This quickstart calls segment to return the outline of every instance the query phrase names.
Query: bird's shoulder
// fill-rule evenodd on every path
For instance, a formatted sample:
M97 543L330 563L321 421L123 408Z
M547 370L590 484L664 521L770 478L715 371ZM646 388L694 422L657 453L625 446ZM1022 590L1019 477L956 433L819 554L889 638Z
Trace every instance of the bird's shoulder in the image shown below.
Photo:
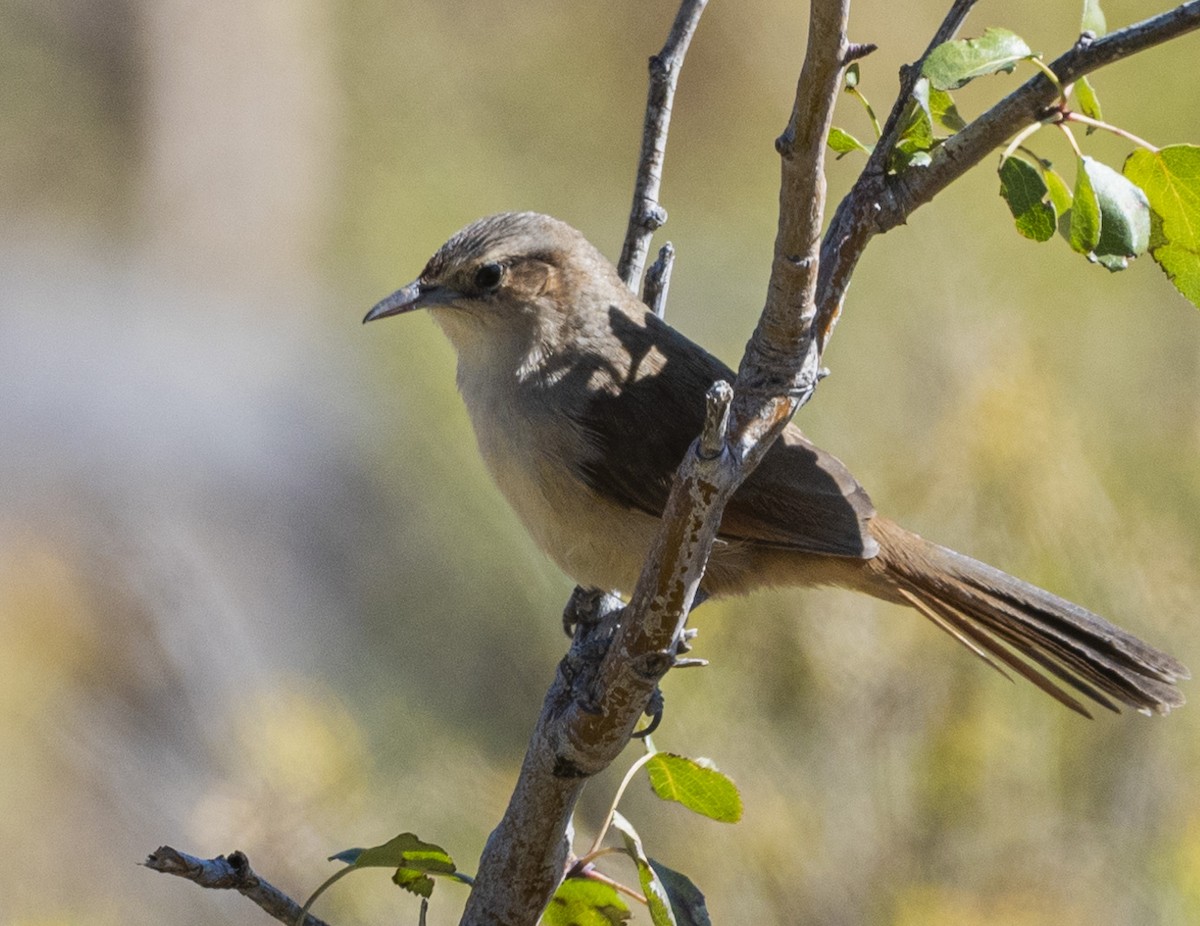
M732 369L649 312L634 314L614 306L605 329L610 342L601 353L605 360L575 366L590 371L587 399L578 405L572 421L584 435L587 451L576 466L578 478L610 501L659 517L664 509L674 473L703 424L706 391L717 379L734 380ZM873 557L877 548L866 526L875 511L865 491L840 461L815 445L791 424L727 505L721 528L722 537L824 554L854 557Z

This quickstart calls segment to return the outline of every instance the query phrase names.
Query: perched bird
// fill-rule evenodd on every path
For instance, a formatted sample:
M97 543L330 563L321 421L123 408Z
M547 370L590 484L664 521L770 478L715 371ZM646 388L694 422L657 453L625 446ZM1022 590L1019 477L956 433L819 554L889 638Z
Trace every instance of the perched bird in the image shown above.
M731 369L651 313L626 287L609 261L576 230L559 220L535 213L506 213L482 219L457 232L434 255L416 280L375 305L364 322L425 308L448 337L458 356L457 379L486 467L534 540L569 576L582 586L631 593L658 527L675 470L702 427L706 391L717 379L734 380ZM1054 680L1114 711L1123 703L1145 713L1165 713L1185 700L1173 683L1190 675L1181 663L1082 607L923 538L876 513L869 496L841 462L813 444L791 424L728 503L701 588L709 596L739 594L764 586L837 585L916 609L995 668L1009 667L1078 712L1090 716L1081 701Z

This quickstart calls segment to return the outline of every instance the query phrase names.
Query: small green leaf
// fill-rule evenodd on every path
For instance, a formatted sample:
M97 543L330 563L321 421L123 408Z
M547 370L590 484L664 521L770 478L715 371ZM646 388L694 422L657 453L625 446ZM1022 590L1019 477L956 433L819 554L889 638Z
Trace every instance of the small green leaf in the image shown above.
M1155 217L1153 237L1150 244L1151 254L1179 291L1195 305L1200 308L1200 147L1192 145L1173 145L1156 151L1136 150L1126 160L1123 171L1125 176L1145 192Z
M430 898L434 887L434 880L423 872L415 869L399 867L392 876L392 881L404 890L425 898Z
M1054 236L1057 215L1053 204L1044 200L1048 193L1048 188L1037 168L1023 158L1013 156L1006 159L999 168L1001 187L1000 191L1014 217L1017 231L1023 236L1042 243Z
M1144 192L1126 177L1104 164L1085 157L1086 167L1100 207L1101 215L1100 237L1089 258L1114 271L1126 269L1129 260L1145 253L1149 243L1151 227L1149 202Z
M1062 217L1067 221L1067 239L1074 250L1082 254L1090 254L1099 242L1101 217L1099 204L1088 173L1086 165L1090 158L1084 157L1077 161L1076 179L1071 210Z
M737 787L729 777L719 771L709 762L661 752L655 754L646 765L651 785L656 795L665 800L677 801L695 812L720 822L738 822L742 813L742 802Z
M829 147L838 154L838 159L851 151L862 151L868 154L872 150L849 133L835 126L830 128L828 142Z
M1072 193L1062 176L1053 170L1049 161L1042 161L1042 176L1048 190L1050 200L1059 216L1063 215L1070 210L1072 203Z
M1107 34L1107 27L1105 15L1098 0L1084 0L1081 24L1081 31L1090 32L1099 37Z
M630 911L616 890L611 885L586 878L568 878L560 884L543 914L541 921L542 926L620 926L630 918Z
M856 88L859 82L860 76L860 68L858 62L854 62L847 67L844 76L845 87L849 89Z
M649 864L666 890L674 915L679 926L711 926L711 921L706 906L704 895L689 878L650 857Z
M1097 120L1103 120L1101 107L1097 95L1086 77L1080 77L1074 85L1076 97L1080 110L1084 115ZM1096 130L1094 126L1088 126L1085 133L1090 134Z
M451 857L439 846L422 841L412 833L403 833L381 845L365 849L359 848L345 850L330 857L330 861L344 861L353 868L375 867L396 868L404 867L437 874L452 874L456 872L456 867Z
M667 891L652 867L642 845L640 837L627 819L615 810L612 819L612 827L620 832L625 842L626 850L637 866L640 882L654 926L678 926Z
M926 166L930 161L930 152L938 143L934 137L930 112L927 96L920 93L920 80L918 86L907 104L901 118L903 127L891 155L889 168L893 173L898 173L911 166Z
M1030 48L1020 37L1008 30L989 26L979 38L954 40L944 43L933 50L922 65L922 74L929 78L933 88L945 91L957 89L975 78L1002 71L1011 72L1019 61L1033 56Z
M929 105L932 119L935 125L939 125L952 134L966 127L966 122L959 113L953 99L949 93L932 87L929 93Z

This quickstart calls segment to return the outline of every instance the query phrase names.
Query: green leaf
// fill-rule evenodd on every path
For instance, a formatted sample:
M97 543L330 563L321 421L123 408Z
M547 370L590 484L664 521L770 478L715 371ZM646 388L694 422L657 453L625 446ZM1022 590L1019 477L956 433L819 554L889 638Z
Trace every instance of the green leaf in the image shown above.
M1013 156L1006 159L999 168L1001 187L1000 191L1014 217L1017 231L1023 236L1042 243L1054 236L1057 214L1054 205L1044 200L1049 191L1038 169L1023 158Z
M630 911L616 890L611 885L586 878L568 878L560 884L543 914L541 921L542 926L620 926L630 918Z
M1145 192L1156 219L1153 239L1150 244L1151 254L1180 292L1196 306L1200 308L1200 147L1192 145L1174 145L1156 151L1136 150L1126 160L1123 171L1125 176Z
M1049 161L1042 161L1042 177L1048 189L1050 200L1060 217L1069 211L1072 205L1073 198L1070 189L1061 175L1053 170Z
M342 851L330 857L329 861L343 861L348 866L336 872L318 887L303 905L298 921L302 923L307 912L322 893L338 880L353 871L371 867L397 868L392 880L403 888L428 899L433 889L433 881L427 874L444 874L468 883L471 879L458 874L454 862L441 847L424 842L411 833L403 833L384 844L369 848L353 848Z
M922 80L918 84L901 117L903 126L891 155L889 169L896 174L911 166L926 166L930 161L930 152L937 144L933 131L928 98L920 92Z
M1077 161L1076 179L1071 210L1063 216L1067 223L1066 236L1072 248L1082 254L1090 254L1099 242L1101 217L1099 204L1086 167L1089 158L1085 157Z
M628 853L636 864L641 885L654 926L679 926L671 907L670 899L665 887L652 867L644 850L639 836L628 820L618 812L613 811L612 826L621 833Z
M434 887L434 880L423 872L415 869L399 867L392 876L392 881L404 890L425 898L430 898Z
M1086 77L1081 77L1074 84L1075 94L1080 110L1084 115L1097 120L1103 119L1100 103L1090 83ZM1096 130L1094 126L1088 126L1085 133L1090 134Z
M689 878L650 857L649 864L666 890L674 915L679 926L711 926L711 921L706 907L704 895Z
M845 87L849 89L856 88L859 82L860 76L860 68L858 62L854 62L847 67L844 76Z
M929 78L933 87L944 91L957 89L975 78L1002 71L1011 72L1019 61L1033 56L1030 48L1020 37L1008 30L989 26L979 38L954 40L936 47L926 59L922 67L922 74Z
M952 134L966 127L966 122L959 113L952 97L948 92L932 87L929 93L929 105L932 119L935 125L939 125Z
M1111 271L1127 269L1129 260L1145 253L1149 243L1151 224L1149 202L1144 192L1126 177L1104 164L1085 157L1085 165L1100 206L1101 216L1100 238L1089 257Z
M665 800L677 801L697 813L721 822L737 822L742 816L742 799L734 782L705 760L697 760L677 755L659 752L646 765L651 785L656 795Z
M357 848L345 850L330 857L330 861L344 861L354 868L377 867L394 868L409 868L424 872L440 874L454 874L457 869L451 857L439 846L422 841L412 833L403 833L381 845L365 849Z
M830 128L828 142L829 147L838 154L838 159L852 151L862 151L868 154L872 150L849 133L835 126Z
M1081 24L1081 31L1090 32L1099 37L1107 34L1107 25L1105 16L1098 0L1084 0Z

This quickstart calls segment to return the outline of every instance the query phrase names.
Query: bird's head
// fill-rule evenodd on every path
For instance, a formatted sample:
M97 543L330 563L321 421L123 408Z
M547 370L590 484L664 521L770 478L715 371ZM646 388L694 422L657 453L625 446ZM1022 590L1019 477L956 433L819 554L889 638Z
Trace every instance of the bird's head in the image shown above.
M473 342L490 342L494 347L500 340L543 341L579 321L593 306L601 307L617 294L623 298L626 292L612 265L574 228L554 218L536 213L503 213L478 220L455 234L433 255L418 278L378 303L364 318L364 322L427 308L460 352Z

